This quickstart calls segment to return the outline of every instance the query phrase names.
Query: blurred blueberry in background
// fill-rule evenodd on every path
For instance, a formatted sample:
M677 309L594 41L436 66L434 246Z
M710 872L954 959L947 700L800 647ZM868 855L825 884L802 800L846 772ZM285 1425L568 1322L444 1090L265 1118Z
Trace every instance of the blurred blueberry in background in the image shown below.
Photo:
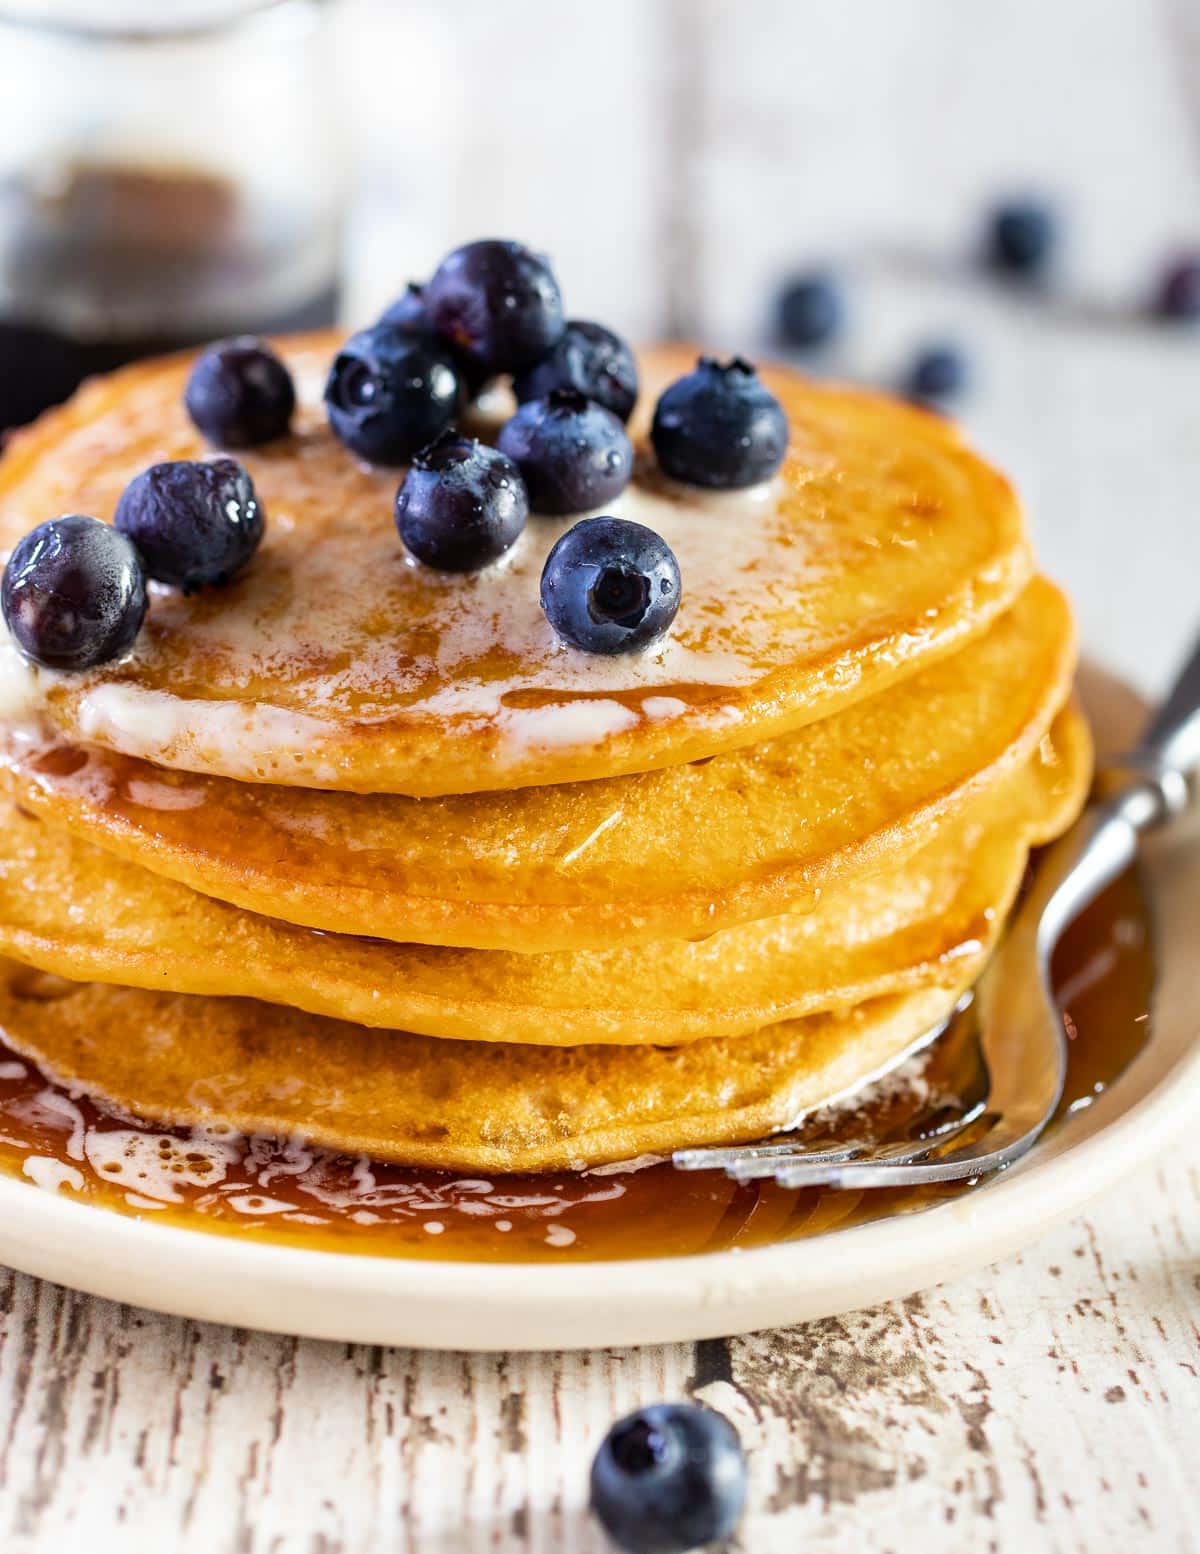
M1030 196L1002 201L991 210L986 227L984 257L990 268L1005 275L1030 279L1043 276L1053 259L1059 236L1057 216L1053 208L1045 201Z
M1160 279L1154 310L1161 318L1178 321L1194 321L1200 318L1200 253L1189 253L1176 256L1165 269Z
M833 272L826 268L793 275L780 290L776 306L776 332L780 343L794 348L808 350L828 344L841 332L845 322L846 304L843 286Z
M901 381L901 392L908 398L919 403L940 408L961 396L968 384L969 372L967 361L962 349L952 342L939 342L922 348L915 354Z

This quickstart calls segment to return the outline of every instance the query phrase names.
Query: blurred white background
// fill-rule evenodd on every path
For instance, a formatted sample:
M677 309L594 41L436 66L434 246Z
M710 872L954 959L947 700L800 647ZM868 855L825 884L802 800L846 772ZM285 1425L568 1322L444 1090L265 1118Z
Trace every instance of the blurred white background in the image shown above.
M361 321L456 241L483 234L521 237L553 254L573 314L600 318L636 338L682 333L725 347L763 350L773 292L786 272L828 258L847 274L854 311L843 345L819 368L888 382L920 342L950 337L968 352L977 386L960 408L972 437L1014 473L1029 505L1046 565L1074 590L1088 642L1147 686L1158 683L1200 618L1200 338L1147 323L1138 315L1166 257L1200 238L1200 6L1193 0L838 0L346 0L340 26L348 147L358 193L347 316ZM984 282L969 263L987 205L1009 191L1043 194L1059 205L1065 227L1058 301L1032 304Z
M616 316L643 334L667 321L742 336L759 324L765 296L781 270L812 255L856 256L881 246L952 255L970 243L983 205L997 190L1040 190L1059 199L1070 219L1070 272L1091 294L1114 301L1138 294L1165 248L1200 236L1200 7L1191 0L1033 0L839 0L392 0L347 0L343 20L352 91L346 107L362 181L391 218L392 253L422 269L448 241L490 230L520 231L552 251L580 307ZM390 283L373 265L365 288Z

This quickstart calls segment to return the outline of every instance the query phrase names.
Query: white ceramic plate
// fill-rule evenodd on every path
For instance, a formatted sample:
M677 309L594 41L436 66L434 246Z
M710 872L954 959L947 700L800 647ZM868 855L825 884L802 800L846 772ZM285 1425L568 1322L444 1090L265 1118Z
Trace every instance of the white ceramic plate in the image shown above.
M1116 1085L1001 1180L927 1211L773 1247L680 1258L551 1266L409 1261L278 1247L140 1221L71 1201L10 1178L0 1178L0 1254L11 1266L91 1293L194 1318L332 1339L472 1350L571 1348L688 1340L789 1324L891 1299L997 1261L1035 1238L1103 1191L1119 1190L1130 1173L1168 1146L1171 1137L1200 1107L1200 968L1200 829L1148 849L1146 876L1157 926L1159 977L1150 1044ZM1109 682L1089 702L1105 744L1128 736L1129 696Z

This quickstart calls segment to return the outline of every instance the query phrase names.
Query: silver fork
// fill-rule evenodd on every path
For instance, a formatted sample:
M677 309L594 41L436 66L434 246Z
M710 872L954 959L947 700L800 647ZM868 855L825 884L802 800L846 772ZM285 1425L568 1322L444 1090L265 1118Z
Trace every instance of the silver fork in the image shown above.
M1142 836L1179 815L1188 805L1190 775L1200 764L1200 646L1199 642L1135 751L1104 766L1096 781L1106 800L1089 808L1074 828L1042 857L1032 886L971 998L958 1008L949 1023L974 1021L989 1081L986 1109L976 1108L931 1137L895 1143L864 1140L822 1149L784 1140L724 1148L676 1151L672 1162L682 1170L721 1169L738 1181L769 1177L784 1186L893 1187L975 1178L1009 1167L1032 1147L1057 1109L1065 1083L1067 1048L1064 1024L1053 993L1050 970L1053 952L1064 930L1093 899L1134 861Z

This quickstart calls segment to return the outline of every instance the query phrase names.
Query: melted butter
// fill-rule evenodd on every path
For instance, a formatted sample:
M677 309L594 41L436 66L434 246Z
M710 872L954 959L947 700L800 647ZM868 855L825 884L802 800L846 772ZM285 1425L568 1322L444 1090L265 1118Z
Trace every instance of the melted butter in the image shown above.
M569 701L550 701L539 707L497 709L506 744L510 746L547 749L556 747L594 744L635 727L638 721L637 713L612 698L591 697Z
M124 683L98 683L84 694L77 713L81 738L147 758L163 750L195 748L217 753L223 771L236 778L252 780L266 775L270 766L293 757L305 758L326 733L326 724L317 718L266 703L248 703L232 700L190 700ZM334 779L334 769L318 766L311 771L315 781Z
M362 605L357 593L348 598L332 577L311 590L302 576L293 577L286 609L238 608L194 614L188 600L156 589L151 621L160 628L188 617L187 629L198 654L243 667L236 683L246 688L306 664L320 667L305 677L305 710L273 702L149 688L133 677L154 648L140 643L128 661L130 676L113 679L106 671L70 677L34 670L7 639L0 657L0 718L9 722L34 715L53 687L72 684L82 690L77 716L80 737L148 759L191 750L204 752L229 776L253 780L301 759L335 732L338 720L351 707L360 722L385 721L400 705L406 716L499 729L502 753L592 745L635 727L643 716L655 722L680 716L693 702L712 703L717 724L731 715L719 706L721 690L752 684L763 673L765 642L726 631L730 646L720 648L708 626L673 632L646 653L616 658L579 652L559 641L539 608L538 585L546 556L567 523L534 517L511 553L495 566L468 579L435 574L401 553L391 534L363 533L357 543L365 575L387 567L428 592L435 623L414 635L406 654L384 633L336 657L328 646L352 639ZM653 527L687 559L687 588L711 595L724 580L768 565L779 492L776 484L730 495L688 491L661 483L654 487L631 486L603 511ZM314 782L336 780L334 767L312 769Z
M5 628L0 628L0 721L19 727L35 720L44 698L44 685L48 677L46 671L38 670L23 657Z
M929 1207L977 1189L963 1184L883 1191L786 1190L770 1183L735 1185L718 1172L682 1173L652 1157L578 1173L477 1178L410 1169L313 1149L300 1138L252 1138L211 1130L164 1130L128 1117L57 1084L0 1043L0 1170L30 1186L135 1217L278 1244L410 1258L536 1262L676 1255L771 1244ZM1068 1079L1058 1118L1085 1107L1117 1079L1149 1039L1153 957L1146 907L1135 874L1119 879L1066 934L1055 960L1054 981L1070 1033ZM806 1119L801 1136L850 1137L868 1128L885 1138L907 1138L933 1114L949 1115L971 1103L979 1074L973 1055L943 1040L849 1102ZM28 997L54 998L57 979L31 975Z

